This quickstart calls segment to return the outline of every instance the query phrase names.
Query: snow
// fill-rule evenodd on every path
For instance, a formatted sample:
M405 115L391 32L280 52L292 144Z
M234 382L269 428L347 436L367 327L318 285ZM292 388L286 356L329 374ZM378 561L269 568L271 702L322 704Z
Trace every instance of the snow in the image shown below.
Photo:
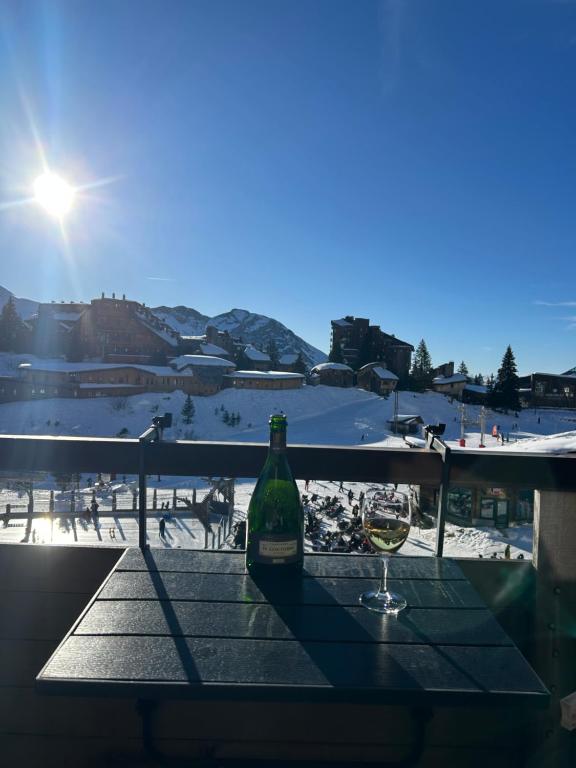
M482 385L468 384L464 387L465 390L481 394L486 394L487 392L487 387Z
M169 344L175 348L178 344L178 337L176 333L171 331L166 327L161 326L158 320L158 324L142 312L136 312L137 316L139 320L143 325ZM153 314L150 316L156 318Z
M270 357L266 354L255 348L250 346L247 346L244 351L244 355L250 360L255 362L257 361L266 362L270 362Z
M454 374L448 377L441 376L435 377L432 381L433 384L440 385L455 383L461 383L467 381L467 377L462 374Z
M343 370L353 372L351 367L345 364L338 363L326 362L327 363L322 363L313 367L311 372L317 372L327 370Z
M229 354L227 350L217 345L209 343L203 343L200 345L202 354L204 355L221 356L225 356Z
M100 363L78 362L70 362L63 360L46 360L33 358L28 356L27 361L19 363L18 368L22 370L31 370L39 372L48 372L69 373L92 372L126 369L134 369L139 370L159 376L172 376L176 375L175 369L167 366L156 366L131 363ZM190 374L178 371L178 375L185 376ZM202 356L196 356L201 359L208 359Z
M142 385L137 385L121 383L103 383L99 384L85 383L80 383L78 388L88 390L92 389L96 390L103 389L118 389L116 388L129 389L131 388L140 389Z
M302 374L289 372L267 371L268 372L256 371L249 371L244 370L233 372L235 373L225 375L224 378L228 378L232 379L236 378L255 379L278 379L285 380L302 379L306 378Z
M377 366L372 369L375 375L379 378L383 380L394 380L399 381L398 377L393 373L387 369L383 368L379 366Z
M171 365L179 371L188 366L209 366L235 368L235 365L228 360L219 357L207 355L182 355L171 360Z
M335 325L343 327L348 327L352 326L352 323L344 319L337 319L339 320L334 320L331 322Z
M63 311L59 311L50 315L50 318L56 321L75 322L81 317L83 313L81 312L70 311L70 312Z
M174 414L173 427L165 432L165 440L192 439L211 441L267 442L269 413L283 411L288 415L290 443L354 446L383 446L413 451L401 436L392 434L386 426L394 417L394 401L357 388L319 386L285 390L226 389L209 397L194 397L195 414L192 425L184 425L181 414L186 398L183 392L145 393L122 398L48 399L0 404L0 434L63 435L104 437L115 436L126 429L128 437L136 438L148 427L153 416L167 412ZM501 451L576 454L576 411L565 409L526 410L505 414L488 411L484 443L488 449ZM458 448L460 433L459 403L434 392L416 393L400 391L398 395L399 418L421 418L425 424L446 423L444 438L454 450L477 449L480 443L479 406L466 406L465 448ZM507 543L511 544L512 555L530 556L532 529L530 525L515 526L502 531L492 528L473 528L447 523L444 554L451 556L489 557L494 553L502 554ZM204 546L196 522L188 516L168 525L173 537L172 546ZM414 528L402 554L432 554L436 531ZM104 534L106 544L137 544L137 529L135 515L118 518L126 537L113 542ZM236 483L236 506L239 515L245 513L255 481L243 480ZM200 478L163 478L158 490L169 496L168 489L201 487ZM63 517L50 529L51 541L74 543L73 530ZM0 354L0 372L13 375L14 365L32 357ZM326 481L311 482L310 491L338 496L338 484ZM77 522L78 541L99 543L96 530L80 530ZM497 424L511 442L501 445L491 435L492 424ZM0 527L0 541L22 535L22 529ZM222 410L241 415L240 423L231 426L222 421ZM94 364L43 361L43 365L88 366L94 368ZM165 546L158 539L154 521L150 529L151 544ZM360 483L345 483L345 489L352 488L356 494L368 486ZM0 509L12 500L7 491L1 491ZM125 491L127 505L130 500L134 481L130 478ZM101 514L108 509L111 523L110 507L103 503ZM187 526L193 534L186 534L183 526ZM156 370L148 366L127 366ZM204 365L206 356L198 356ZM400 486L397 492L408 492Z
M283 365L291 365L295 363L298 359L299 355L296 353L288 353L281 356L278 362Z

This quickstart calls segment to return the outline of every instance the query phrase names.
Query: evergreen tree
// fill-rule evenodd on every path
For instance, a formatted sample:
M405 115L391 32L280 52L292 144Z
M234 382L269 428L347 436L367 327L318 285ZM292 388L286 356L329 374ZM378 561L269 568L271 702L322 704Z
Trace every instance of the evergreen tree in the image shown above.
M279 356L278 349L276 343L274 339L270 339L267 346L266 351L271 360L270 366L270 370L277 370L279 363Z
M27 335L27 330L26 326L18 314L12 296L10 296L7 302L2 309L0 316L0 350L12 352L20 352L25 350Z
M520 410L519 389L519 381L516 364L513 352L509 344L502 359L501 366L498 371L491 398L494 407L501 407L507 412L509 409L514 410Z
M469 375L469 372L467 367L464 361L461 361L461 362L458 368L457 373L460 374L467 376Z
M302 356L302 353L300 352L296 361L294 365L295 372L303 374L306 374L306 369L307 371L306 365Z
M341 348L339 343L333 344L328 357L329 362L336 363L344 363L344 361Z
M195 408L190 394L188 394L185 402L181 412L183 423L188 425L192 423L195 412Z
M476 385L484 385L484 379L481 373L480 373L475 376L474 375L473 383Z
M432 361L424 339L422 339L419 344L414 354L412 369L410 374L412 386L416 389L421 391L431 386L432 378Z

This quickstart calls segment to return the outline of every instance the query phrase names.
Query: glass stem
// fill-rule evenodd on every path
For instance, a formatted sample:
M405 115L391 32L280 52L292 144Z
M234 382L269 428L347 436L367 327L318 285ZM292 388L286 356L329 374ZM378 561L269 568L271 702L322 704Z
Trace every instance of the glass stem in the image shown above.
M389 555L381 555L382 566L381 579L379 589L379 593L387 593L387 580L389 560L390 559Z

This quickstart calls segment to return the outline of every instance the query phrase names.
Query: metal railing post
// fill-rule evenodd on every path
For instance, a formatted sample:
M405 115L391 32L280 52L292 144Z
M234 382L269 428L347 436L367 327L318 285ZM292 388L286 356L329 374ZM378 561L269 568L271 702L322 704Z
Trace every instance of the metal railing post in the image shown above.
M147 506L146 465L146 444L153 441L160 441L162 437L162 432L164 428L172 426L172 415L168 413L161 417L154 417L152 421L152 425L140 436L139 441L138 465L139 475L139 487L138 491L139 501L139 546L142 552L148 547L146 530L147 522L146 516Z
M445 424L439 424L437 425L427 425L424 429L427 447L438 452L442 459L442 467L437 514L437 531L435 547L435 557L443 557L445 525L450 477L450 468L451 450L440 437L445 431Z
M157 431L154 429L149 429L139 438L139 546L142 552L147 548L147 536L146 527L147 523L146 516L146 485L145 462L145 447L147 440L148 433Z

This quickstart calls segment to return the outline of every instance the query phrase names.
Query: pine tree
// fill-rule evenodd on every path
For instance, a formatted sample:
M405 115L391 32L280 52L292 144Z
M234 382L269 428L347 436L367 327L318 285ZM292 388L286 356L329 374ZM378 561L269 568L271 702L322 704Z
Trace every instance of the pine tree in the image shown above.
M0 350L14 352L23 352L26 345L27 330L25 325L18 314L12 297L11 295L0 313Z
M484 378L480 372L479 374L475 375L473 381L474 385L484 385Z
M415 352L410 376L413 387L418 390L423 390L427 388L431 385L432 377L432 361L424 339L422 339L419 344Z
M274 339L270 339L268 343L266 351L270 359L270 370L277 370L279 363L279 356L278 349L276 343Z
M294 369L296 373L306 374L306 365L302 356L302 353L300 352L296 361L294 365Z
M333 344L329 354L328 361L334 363L344 363L344 361L341 348L339 343Z
M494 406L503 408L506 412L510 409L515 411L520 410L519 389L519 379L517 373L517 369L514 354L509 344L502 359L501 366L498 371L492 394L492 402Z
M461 361L461 362L458 368L457 373L460 374L467 376L469 375L469 372L467 367L464 361Z
M181 412L183 423L188 425L192 423L195 412L195 407L190 394L188 394L185 402Z

